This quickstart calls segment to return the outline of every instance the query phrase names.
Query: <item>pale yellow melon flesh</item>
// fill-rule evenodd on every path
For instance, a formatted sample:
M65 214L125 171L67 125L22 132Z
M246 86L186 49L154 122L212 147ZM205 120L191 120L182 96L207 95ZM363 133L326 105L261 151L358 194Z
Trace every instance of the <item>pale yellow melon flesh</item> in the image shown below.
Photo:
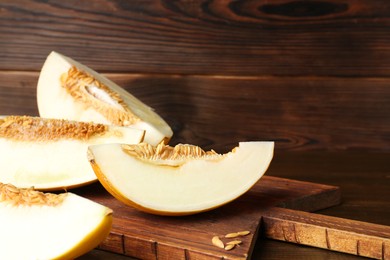
M144 131L127 127L112 126L54 119L46 119L24 116L11 116L0 119L0 182L13 184L19 187L34 187L41 190L62 190L85 185L98 180L91 168L87 159L87 149L88 145L118 142L131 143L139 143L143 139Z
M1 242L0 259L14 260L45 259L60 259L67 260L76 258L88 252L100 244L109 234L112 224L112 210L106 207L72 193L63 193L58 195L38 192L30 189L19 189L14 186L0 183L0 228L2 236Z
M213 152L207 154L201 151L183 146L181 155L172 149L172 156L166 158L164 149L156 148L140 149L141 144L131 146L134 151L130 152L127 145L115 144L89 146L89 158L96 175L105 188L115 197L126 204L147 212L162 215L187 215L214 209L234 200L249 190L265 173L273 157L274 142L241 142L238 147L226 154L220 155ZM159 149L160 155L149 156ZM204 154L197 156L187 156L184 154L196 154Z
M146 105L128 92L104 76L84 65L70 58L56 52L52 52L48 56L42 68L39 78L37 88L37 100L39 113L41 117L54 118L101 123L128 126L145 130L145 141L155 145L163 141L167 143L173 133L169 126L153 109Z

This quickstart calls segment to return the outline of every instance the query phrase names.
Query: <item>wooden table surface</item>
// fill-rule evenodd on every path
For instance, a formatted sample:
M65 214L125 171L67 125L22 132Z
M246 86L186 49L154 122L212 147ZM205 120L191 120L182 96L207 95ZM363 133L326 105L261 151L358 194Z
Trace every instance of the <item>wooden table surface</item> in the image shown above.
M275 157L267 174L270 175L339 186L342 192L342 204L317 213L385 225L390 224L390 1L338 0L315 0L311 1L289 0L226 0L222 1L150 0L129 1L123 0L59 1L1 0L0 5L0 114L19 114L38 115L36 103L36 85L41 67L47 55L53 50L63 53L104 74L156 110L171 125L174 132L172 144L180 142L194 144L221 152L227 151L240 141L255 140L272 140L276 142ZM361 259L355 256L259 238L254 251L253 259ZM127 259L129 258L95 250L79 259Z
M317 152L300 152L296 153L277 153L267 174L274 176L340 186L342 193L342 204L315 213L390 226L390 220L390 153L354 152L335 152L331 153ZM362 257L279 241L275 241L260 237L257 242L251 259L357 259L366 259ZM81 260L106 259L124 260L132 258L114 254L99 250L95 250L79 258Z

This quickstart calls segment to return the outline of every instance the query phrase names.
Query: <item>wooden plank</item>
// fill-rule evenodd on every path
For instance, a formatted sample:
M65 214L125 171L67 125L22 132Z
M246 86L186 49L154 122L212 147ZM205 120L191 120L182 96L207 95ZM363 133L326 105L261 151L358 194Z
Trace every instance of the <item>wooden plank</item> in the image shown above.
M297 209L312 211L338 204L340 197L339 191L336 187L265 176L254 188L236 202L211 212L184 218L171 218L148 215L122 206L118 209L120 203L100 193L96 188L92 188L96 193L90 194L87 190L85 195L90 196L97 201L112 207L116 213L113 230L114 234L122 233L125 238L124 251L126 255L144 259L155 259L159 254L163 258L171 253L177 255L178 259L190 255L203 259L245 259L251 254L256 235L260 226L258 220L262 218L261 231L266 237L283 241L378 259L389 259L390 233L390 227L386 226L299 211ZM211 237L217 234L226 234L233 226L238 229L246 229L251 231L254 237L243 237L244 243L240 247L241 252L234 254L223 254L216 248L209 245ZM273 206L285 206L293 209L282 208ZM112 239L108 239L108 243L112 243ZM248 244L248 239L253 242ZM224 230L217 233L216 230Z
M1 25L0 36L0 70L31 70L38 71L49 52L53 50L62 52L90 65L100 71L111 72L165 73L174 74L240 75L253 76L261 75L386 76L390 76L390 68L387 62L390 58L389 10L390 4L387 0L368 1L360 0L346 0L342 2L334 0L314 1L299 1L283 0L271 1L169 1L138 1L134 4L127 1L99 0L88 1L88 5L81 1L54 1L2 0L0 4Z
M237 77L185 76L124 74L108 74L106 75L152 107L169 122L175 132L171 143L193 143L208 149L215 149L222 152L226 151L237 145L237 142L247 140L275 140L277 150L330 150L363 149L381 151L389 149L390 123L390 91L388 78L366 79L344 78L292 77L281 78L269 77L251 77L247 78ZM0 114L25 114L38 115L35 90L38 74L26 72L0 72Z
M363 222L304 212L300 212L287 209L278 208L274 208L263 214L263 231L266 237L270 238L299 244L312 246L376 259L390 259L390 226L380 225Z
M104 244L99 245L98 248L104 250L115 253L120 254L125 254L124 243L124 238L122 234L120 233L115 233L115 231L111 231L107 238L105 240Z
M292 179L305 180L339 186L342 192L342 204L315 212L321 214L383 225L390 226L390 192L388 188L390 184L389 171L390 173L389 153L380 153L365 151L352 151L325 152L321 151L297 152L277 152L267 174ZM348 254L292 243L287 243L267 238L259 234L251 259L283 260L300 259L327 259L360 260L365 259L356 255ZM126 257L99 250L95 250L79 259L89 260L94 259L129 259ZM264 231L264 226L260 229Z
M74 192L111 208L114 212L114 217L112 233L100 248L120 253L123 247L122 254L143 259L156 259L159 255L163 257L170 253L189 259L231 259L245 259L250 258L258 233L262 212L276 206L286 206L294 209L317 210L336 205L341 201L338 187L264 176L248 193L236 200L220 208L207 212L185 217L171 217L157 216L141 212L123 204L107 193L99 183L74 190ZM213 236L220 236L225 243L231 240L223 238L224 234L246 230L251 234L240 238L244 243L229 252L212 245L211 240ZM117 238L121 236L123 240Z
M13 72L6 71L8 72L1 71L0 74L1 83L0 84L0 115L20 114L33 115L38 115L37 103L36 98L36 89L39 73Z

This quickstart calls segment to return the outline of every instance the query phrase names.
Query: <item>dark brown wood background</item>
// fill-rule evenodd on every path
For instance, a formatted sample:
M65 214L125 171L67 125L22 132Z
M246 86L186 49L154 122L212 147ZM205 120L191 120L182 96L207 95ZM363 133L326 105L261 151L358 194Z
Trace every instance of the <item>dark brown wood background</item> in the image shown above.
M378 1L349 0L305 1L278 0L272 1L249 0L235 1L178 1L174 0L124 1L95 0L91 1L43 1L1 0L0 8L0 114L37 114L35 91L38 74L47 55L54 50L72 57L113 79L143 101L154 108L171 124L175 134L172 142L185 142L222 150L227 149L244 140L276 140L278 150L343 150L347 149L390 150L390 2L386 0Z
M40 70L47 55L53 50L63 53L106 75L152 107L172 125L174 133L172 143L182 142L194 144L224 152L244 140L276 140L275 157L267 174L271 175L340 186L343 193L343 204L321 212L329 215L389 225L389 207L390 103L390 1L384 0L162 0L68 0L0 0L0 114L21 114L38 115L36 103L36 85ZM261 239L256 245L254 255L255 259L325 259L357 259L349 256ZM82 259L119 259L94 250Z

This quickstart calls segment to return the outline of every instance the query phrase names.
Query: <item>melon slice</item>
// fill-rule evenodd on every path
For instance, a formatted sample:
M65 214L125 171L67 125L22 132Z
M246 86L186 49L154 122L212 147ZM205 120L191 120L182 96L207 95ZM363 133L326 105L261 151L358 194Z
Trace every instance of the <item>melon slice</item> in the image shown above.
M36 117L22 116L9 116L0 119L0 182L13 184L19 187L27 188L32 187L42 190L51 190L71 188L88 184L97 180L96 176L91 168L87 158L87 149L89 145L118 142L134 144L141 142L145 131L128 127L110 126L106 125L53 119L44 119Z
M273 157L274 142L242 142L230 152L225 154L219 154L213 151L205 151L196 146L188 145L178 145L174 147L162 144L154 147L146 143L132 145L118 144L109 144L90 146L88 156L91 164L99 180L108 191L115 197L126 204L150 213L162 215L187 215L212 209L223 205L239 197L251 188L263 175L267 169Z
M0 259L14 260L27 259L73 259L86 253L94 248L102 242L108 235L112 225L112 210L106 207L72 193L64 193L58 194L44 193L31 189L19 189L12 185L0 183L0 228L2 236L1 242Z
M55 52L51 52L48 56L41 71L37 87L37 100L39 113L41 117L66 119L70 120L83 121L124 126L129 126L145 130L145 142L155 145L162 141L167 143L173 134L171 129L167 123L155 112L148 106L119 86L107 78L84 65L70 58Z

